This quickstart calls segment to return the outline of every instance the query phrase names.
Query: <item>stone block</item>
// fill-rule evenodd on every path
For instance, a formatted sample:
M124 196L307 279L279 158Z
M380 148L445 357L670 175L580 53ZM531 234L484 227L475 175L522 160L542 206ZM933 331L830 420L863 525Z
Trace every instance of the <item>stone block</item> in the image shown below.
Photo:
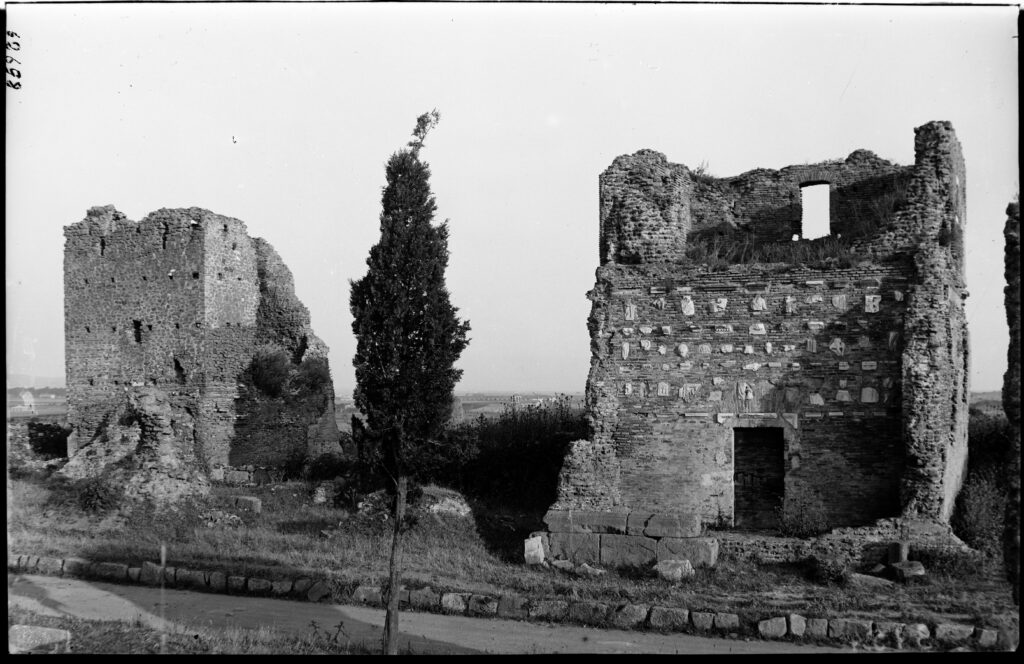
M497 615L502 618L515 619L522 619L527 617L528 612L527 607L528 603L524 597L513 595L504 595L499 598L498 602Z
M437 608L440 603L440 594L429 587L415 589L410 591L410 603L413 607L420 608Z
M227 575L221 572L214 571L208 574L207 581L209 589L214 592L223 593L227 591Z
M272 583L271 593L276 596L287 596L293 591L293 580L277 580Z
M383 603L381 589L376 586L360 585L354 590L351 600L370 605L378 606Z
M789 635L799 638L804 636L807 628L807 622L805 618L798 614L789 614L788 619L788 631Z
M648 521L655 515L653 513L641 512L631 512L627 514L626 530L626 534L631 535L643 535Z
M301 577L294 580L293 585L292 593L297 596L304 596L313 585L313 580L305 577Z
M467 607L467 601L470 595L461 593L443 593L440 604L443 611L447 613L457 614L461 615L466 613Z
M657 575L660 579L674 583L679 583L682 579L694 577L696 572L689 560L683 560L662 560L655 565L654 570Z
M639 567L648 565L657 559L657 540L641 536L623 535L602 535L600 539L600 564L609 567L613 567L627 565ZM685 557L687 556L673 556L673 558Z
M574 510L548 510L543 519L551 533L598 533L625 534L627 517L626 512L605 512Z
M785 617L775 617L758 622L758 634L764 638L773 639L781 638L785 636L787 632L787 622Z
M649 605L624 603L614 608L611 612L609 618L611 624L617 628L628 629L633 629L642 626L646 620L650 609Z
M828 637L828 620L820 618L812 618L806 620L806 636L819 639Z
M959 645L967 642L974 636L974 627L970 625L959 624L955 623L940 623L936 625L934 635L936 640L946 645Z
M909 542L905 541L897 541L889 544L887 552L887 561L890 565L907 561L909 553Z
M697 537L701 534L701 517L697 514L678 514L654 514L647 522L643 531L644 535L657 538L666 537L686 538Z
M34 573L46 575L58 575L62 574L64 561L61 558L45 557L39 557L34 559L32 566Z
M552 558L560 558L578 563L585 562L598 563L600 558L601 544L601 536L596 534L576 533L550 533L549 538L549 544Z
M244 593L246 586L246 578L241 576L236 576L232 575L227 577L227 587L229 592L238 593Z
M164 581L165 585L172 586L175 584L175 580L177 571L177 567L167 566L164 569Z
M256 514L260 514L262 507L261 500L258 498L250 496L234 496L234 504L236 507L250 511Z
M530 619L538 620L561 621L567 617L569 609L568 602L559 600L541 600L530 603L530 607L528 611L528 615Z
M689 611L683 608L661 607L656 606L651 608L648 622L650 627L654 629L676 631L680 631L686 629L689 625Z
M930 638L931 634L928 626L922 623L907 624L903 629L902 636L903 640L914 647L919 647L922 643Z
M905 623L886 621L881 622L875 622L874 629L875 638L885 642L889 642L896 645L902 642Z
M163 577L164 571L162 567L148 561L144 561L142 566L140 576L140 581L146 585L159 586L163 581Z
M712 629L714 622L714 613L702 612L691 612L690 616L694 627L699 630L706 631Z
M927 574L922 563L918 561L903 561L905 562L894 563L889 566L894 572L898 580L906 583L915 577L923 577Z
M524 562L528 565L538 565L544 563L544 550L543 541L540 536L534 536L524 540Z
M250 577L247 583L248 593L260 595L270 595L272 588L272 582L268 580L256 577Z
M207 577L206 572L179 568L176 575L176 585L183 588L198 590L207 590Z
M137 583L140 581L141 571L141 567L129 567L127 571L127 577L129 581Z
M665 537L657 541L656 556L658 560L684 559L689 560L694 567L712 567L716 564L719 550L719 543L717 539L704 537L684 538L677 538Z
M89 575L92 566L92 562L81 558L71 557L64 559L63 570L62 569L63 576L76 577L83 577Z
M714 629L721 631L734 631L739 629L739 617L737 614L729 613L715 613L714 622Z
M306 592L306 599L311 602L318 602L331 596L331 590L328 584L323 581L315 581Z
M468 615L492 616L497 614L498 602L496 598L485 595L474 594L469 597L468 606Z
M990 628L977 628L975 632L976 641L978 646L984 648L992 648L996 646L998 642L998 631Z
M124 564L109 562L101 562L94 565L92 571L94 575L105 580L122 582L128 579L128 566Z
M13 625L9 627L8 646L10 654L35 653L71 653L70 647L71 635L69 631L62 629L49 628L30 625Z
M868 620L850 619L829 619L828 636L831 638L841 638L857 640L863 642L871 637L873 630L872 622Z
M610 609L609 605L605 603L593 601L575 601L570 604L569 611L569 619L575 622L590 625L604 625L608 620Z

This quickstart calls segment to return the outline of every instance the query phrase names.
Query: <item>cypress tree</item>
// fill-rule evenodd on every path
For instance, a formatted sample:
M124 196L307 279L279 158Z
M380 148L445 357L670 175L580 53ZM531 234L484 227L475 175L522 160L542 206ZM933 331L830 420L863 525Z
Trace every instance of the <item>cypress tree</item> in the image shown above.
M397 654L399 566L408 474L405 461L409 451L439 436L449 417L453 389L462 372L453 366L468 343L469 322L459 320L444 282L448 258L448 222L432 225L436 204L430 188L428 164L420 160L419 153L429 130L440 120L437 110L420 116L408 146L391 155L386 167L386 185L383 192L379 242L370 249L367 275L351 284L350 304L357 347L353 362L356 375L355 404L366 419L365 443L379 446L384 474L392 499L393 532L389 580L386 590L387 615L382 646L386 654Z

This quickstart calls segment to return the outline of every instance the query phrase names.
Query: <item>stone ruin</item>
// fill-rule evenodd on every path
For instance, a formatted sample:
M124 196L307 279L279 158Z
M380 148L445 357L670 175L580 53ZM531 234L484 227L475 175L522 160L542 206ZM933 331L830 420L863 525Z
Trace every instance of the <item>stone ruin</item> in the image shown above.
M1007 209L1007 219L1004 229L1005 246L1004 273L1007 284L1004 290L1006 314L1009 328L1008 367L1004 375L1002 394L1003 406L1008 419L1010 435L1009 466L1007 474L1009 482L1009 497L1006 516L1006 531L1004 535L1004 556L1015 603L1019 603L1020 565L1020 458L1021 347L1020 249L1019 201L1010 204Z
M860 526L891 517L947 524L966 469L969 384L964 271L965 173L961 147L949 122L933 122L915 129L915 165L902 167L861 149L843 159L715 179L648 150L618 157L600 177L600 258L589 321L592 356L586 399L593 438L573 443L561 470L556 501L545 517L551 556L610 565L678 558L714 565L718 542L700 535L708 525L761 531L778 527L780 518L818 510L829 526ZM803 187L828 184L827 236L804 241Z
M310 330L308 309L295 297L291 273L265 239L249 238L244 222L197 208L158 210L137 223L110 206L91 208L83 221L65 227L65 340L69 435L66 477L79 478L132 470L124 481L149 486L136 492L160 499L202 492L208 477L221 478L225 467L279 467L295 455L314 455L339 449L332 387L327 366L327 346ZM276 354L288 356L284 372L308 369L316 362L322 379L297 398L296 392L273 395L262 392L254 378L260 357ZM156 487L157 475L171 479ZM171 486L180 480L193 489Z

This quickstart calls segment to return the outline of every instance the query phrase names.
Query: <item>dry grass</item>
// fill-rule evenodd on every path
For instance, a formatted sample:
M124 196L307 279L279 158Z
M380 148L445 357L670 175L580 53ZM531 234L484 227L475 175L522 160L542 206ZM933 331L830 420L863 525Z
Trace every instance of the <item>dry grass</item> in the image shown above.
M981 623L1013 610L1007 584L990 575L983 583L975 570L962 570L960 574L933 575L927 585L897 586L885 593L848 588L820 586L808 580L805 570L799 565L761 565L723 559L715 569L703 569L689 582L675 587L652 577L646 570L618 570L594 580L521 564L522 537L540 527L539 514L508 515L477 506L474 518L463 519L422 513L406 537L403 579L411 587L429 585L436 590L515 593L535 598L588 599L688 607L692 610L727 611L755 620L792 611L813 617L865 612L898 620L930 621L951 614ZM360 583L379 584L386 578L389 526L382 521L349 516L344 509L310 503L311 487L301 482L242 490L217 487L211 503L225 505L230 494L255 494L263 500L263 514L245 516L245 525L237 528L206 527L194 506L177 513L142 513L103 518L78 512L73 504L61 503L61 492L36 481L22 480L8 483L8 550L57 557L72 556L137 564L158 560L161 541L168 545L168 565L277 579L308 575L330 579L338 598ZM328 538L320 532L339 525Z

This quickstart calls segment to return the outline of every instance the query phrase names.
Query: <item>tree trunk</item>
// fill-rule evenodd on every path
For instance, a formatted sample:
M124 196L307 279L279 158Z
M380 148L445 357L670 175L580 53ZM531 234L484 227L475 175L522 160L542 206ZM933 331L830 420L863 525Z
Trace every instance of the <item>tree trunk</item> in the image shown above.
M387 591L386 612L382 643L382 653L388 655L398 655L398 618L400 594L399 562L407 487L407 478L403 475L398 478L395 502L392 544L389 571L389 582Z

